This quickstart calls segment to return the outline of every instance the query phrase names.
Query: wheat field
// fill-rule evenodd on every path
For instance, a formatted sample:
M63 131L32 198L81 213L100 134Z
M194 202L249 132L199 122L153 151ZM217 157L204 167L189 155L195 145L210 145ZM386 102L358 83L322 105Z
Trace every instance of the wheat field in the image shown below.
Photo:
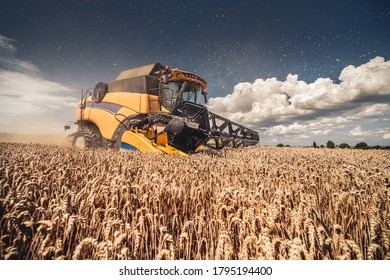
M259 259L274 260L297 259L390 259L390 152L381 150L355 150L255 147L199 153L188 157L167 156L103 149L80 150L75 148L33 144L0 143L0 259L119 259L156 260L160 259L211 260L246 260Z

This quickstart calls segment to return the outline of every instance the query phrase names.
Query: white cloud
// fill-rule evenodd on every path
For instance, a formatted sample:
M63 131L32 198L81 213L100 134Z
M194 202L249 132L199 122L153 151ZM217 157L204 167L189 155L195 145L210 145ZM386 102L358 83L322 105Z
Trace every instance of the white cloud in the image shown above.
M296 134L300 134L306 131L307 129L307 125L299 124L297 122L293 122L295 123L286 126L284 125L277 125L272 127L267 130L266 134L271 135L277 135Z
M308 125L310 128L317 129L321 129L331 127L335 127L337 124L337 127L342 127L343 125L351 122L348 117L344 116L334 116L332 117L319 117L315 119L308 121Z
M374 104L369 104L363 105L357 113L348 117L351 119L359 119L371 117L379 117L384 116L389 114L390 110L390 106L389 104L381 103L378 103Z
M49 111L55 109L60 109L69 106L74 106L74 104L78 100L66 94L72 91L61 84L49 81L23 73L0 70L0 100L3 105L9 105L0 107L0 114L7 114L7 112L11 112L14 114L22 114L39 113L43 111Z
M274 143L274 139L280 137L294 145L306 145L311 143L302 143L307 138L324 142L331 139L349 142L359 140L363 137L375 144L384 144L383 139L388 136L388 131L380 133L376 130L385 126L390 116L390 106L388 102L390 94L390 61L385 61L384 57L377 57L357 67L351 65L344 68L341 72L337 83L328 78L319 78L311 84L298 79L298 75L289 74L284 81L280 81L275 78L263 79L258 79L253 83L240 83L235 86L232 93L224 97L210 98L208 108L215 113L242 124L256 129L271 124L270 126L262 129L259 137L266 143Z
M310 132L314 135L326 135L330 134L331 131L332 133L332 129L319 129L317 130L313 130Z
M356 126L354 129L350 130L349 135L356 136L360 136L369 135L369 133L365 131L363 131L361 126Z
M47 80L39 76L40 73L38 67L28 62L20 60L15 57L16 51L13 40L0 35L0 60L1 64L0 75L0 102L2 105L0 108L0 131L12 132L57 133L62 130L63 124L69 119L62 119L67 113L72 111L78 100L72 96L73 90L59 83Z
M354 142L363 137L375 144L385 144L382 139L386 139L382 136L390 132L390 128L379 126L387 124L384 120L381 122L374 118L372 122L373 126L372 128L367 127L371 122L364 119L365 127L364 131L359 119L355 118L356 112L367 112L366 108L374 108L370 105L364 104L357 108L341 111L342 115L333 114L329 116L312 117L304 121L295 121L290 123L287 121L283 124L274 125L269 127L262 127L260 133L260 137L263 144L273 144L274 140L283 137L283 142L293 145L310 145L310 141L317 141L317 143L324 143L331 138L337 143L346 142ZM304 139L313 139L308 142L303 142Z
M390 139L390 133L385 133L382 138L385 139Z
M277 135L294 135L295 138L298 138L298 135L305 133L309 135L316 136L327 135L331 133L335 129L339 129L345 127L343 126L351 121L341 116L334 117L319 117L313 120L303 121L299 123L295 122L291 124L285 125L282 124L273 126L269 128L266 128L266 133L268 136Z
M225 97L210 98L209 103L209 109L214 112L230 119L247 125L270 119L279 120L283 120L298 116L312 114L325 109L338 109L343 108L346 104L366 96L381 95L390 95L390 62L381 57L377 57L360 66L356 67L350 65L343 69L340 75L340 79L341 83L337 84L328 78L319 78L314 82L309 84L298 79L298 75L288 75L285 81L279 81L275 78L264 79L257 79L253 84L249 83L241 83L235 86L233 92Z
M380 94L386 95L390 94L390 61L385 61L384 57L376 57L367 63L357 67L350 65L343 69L341 73L339 78L342 82L341 85L348 91L358 91L360 96L364 96Z
M299 139L308 139L311 137L309 135L301 134L299 134L299 136L298 134L296 138Z

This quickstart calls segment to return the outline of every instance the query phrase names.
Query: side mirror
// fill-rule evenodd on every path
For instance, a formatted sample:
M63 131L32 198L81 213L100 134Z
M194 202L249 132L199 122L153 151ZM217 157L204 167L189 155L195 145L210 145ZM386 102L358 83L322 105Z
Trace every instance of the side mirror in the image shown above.
M70 125L65 125L64 128L65 131L70 129Z

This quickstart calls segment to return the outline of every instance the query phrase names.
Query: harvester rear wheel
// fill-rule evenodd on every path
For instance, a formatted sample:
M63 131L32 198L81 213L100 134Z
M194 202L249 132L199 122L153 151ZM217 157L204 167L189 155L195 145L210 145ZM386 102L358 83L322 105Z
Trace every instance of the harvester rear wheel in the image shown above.
M98 147L101 146L101 137L99 132L93 131L95 130L89 127L87 127L76 132L73 137L72 146L80 148Z

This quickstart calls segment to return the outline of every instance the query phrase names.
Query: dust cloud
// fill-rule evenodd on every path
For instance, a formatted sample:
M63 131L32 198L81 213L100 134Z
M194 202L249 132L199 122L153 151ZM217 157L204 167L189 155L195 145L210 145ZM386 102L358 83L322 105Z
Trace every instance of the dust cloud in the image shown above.
M61 146L69 146L71 145L71 141L69 137L64 135L65 136L59 135L42 135L26 134L10 133L6 133L2 132L1 134L0 132L0 142L24 143L34 143L50 145Z

